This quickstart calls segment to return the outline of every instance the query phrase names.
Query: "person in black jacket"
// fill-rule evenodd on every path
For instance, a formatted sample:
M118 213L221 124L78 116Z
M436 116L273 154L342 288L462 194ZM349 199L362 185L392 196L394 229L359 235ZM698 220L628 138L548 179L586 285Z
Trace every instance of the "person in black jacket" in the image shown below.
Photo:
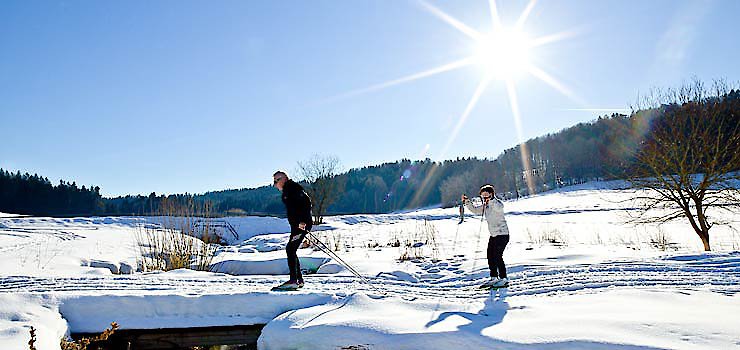
M297 251L303 240L312 227L311 202L310 198L301 185L288 178L287 173L280 171L276 171L273 176L273 182L275 187L282 192L282 200L286 208L288 221L291 229L290 239L286 247L287 258L290 275L290 280L277 287L279 289L296 289L302 287L304 283L301 273L299 260L297 256Z

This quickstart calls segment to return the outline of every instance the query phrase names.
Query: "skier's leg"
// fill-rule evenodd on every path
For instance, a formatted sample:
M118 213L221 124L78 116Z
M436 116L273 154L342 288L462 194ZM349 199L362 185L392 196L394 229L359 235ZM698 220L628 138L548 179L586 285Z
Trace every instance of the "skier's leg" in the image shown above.
M489 236L489 239L487 249L487 259L490 273L490 277L495 278L499 277L498 274L496 255L496 244L495 237Z
M290 277L290 281L295 281L294 268L295 263L297 260L297 256L296 249L292 242L294 235L290 235L290 240L286 246L287 261L289 270Z
M302 286L303 280L300 265L300 261L297 256L297 249L301 246L302 242L306 235L312 228L312 224L309 222L306 227L304 231L297 228L295 230L291 229L291 243L295 243L295 248L294 253L295 257L294 272L293 272L296 282L299 282Z
M303 232L296 227L294 229L292 226L289 241L286 246L287 258L290 276L290 281L296 282L298 278L300 273L300 269L299 262L297 255L297 250L299 247L303 237Z
M509 235L500 235L492 238L493 244L494 265L498 272L498 276L503 279L503 278L507 278L507 275L505 263L503 259L503 253L507 244L508 244L510 237Z

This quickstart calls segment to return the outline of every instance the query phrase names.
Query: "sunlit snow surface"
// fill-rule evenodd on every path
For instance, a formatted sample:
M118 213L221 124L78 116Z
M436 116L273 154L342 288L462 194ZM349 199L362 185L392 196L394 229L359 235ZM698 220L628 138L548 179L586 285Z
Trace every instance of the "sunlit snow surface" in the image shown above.
M712 228L713 253L702 253L700 240L683 221L658 226L630 224L636 206L629 191L616 189L619 183L592 183L504 203L512 238L505 254L512 286L493 295L475 288L488 277L485 255L486 229L478 217L469 216L458 226L457 208L433 209L382 215L356 215L332 217L314 233L340 250L336 253L371 280L372 285L363 284L320 251L300 249L303 266L318 273L306 276L306 286L296 293L271 293L270 288L288 278L283 250L289 228L284 219L251 217L227 219L237 232L219 252L212 265L219 273L178 270L167 272L136 272L139 251L135 237L141 226L155 224L158 219L145 217L39 218L0 214L0 349L26 349L29 325L38 329L38 350L59 349L58 338L65 333L101 331L114 321L127 328L191 327L267 323L259 342L260 349L449 349L453 348L530 349L651 349L655 348L718 349L740 348L740 234L739 213L714 213L731 225ZM419 242L432 227L435 243L429 242L415 252L425 257L399 262L406 248L389 246L393 242ZM659 237L669 245L654 244Z

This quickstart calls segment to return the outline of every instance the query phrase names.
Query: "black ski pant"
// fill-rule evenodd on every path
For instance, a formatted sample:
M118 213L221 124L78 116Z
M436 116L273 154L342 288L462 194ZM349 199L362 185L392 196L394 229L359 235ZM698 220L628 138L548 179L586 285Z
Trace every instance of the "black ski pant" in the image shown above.
M290 275L290 280L295 282L302 281L302 277L301 273L299 260L297 255L297 251L306 235L313 225L307 222L305 231L300 229L296 226L291 225L291 232L289 241L286 246L287 259Z
M505 263L502 256L506 246L509 242L510 236L508 235L489 236L487 251L487 256L490 272L490 276L493 277L506 278L507 276Z

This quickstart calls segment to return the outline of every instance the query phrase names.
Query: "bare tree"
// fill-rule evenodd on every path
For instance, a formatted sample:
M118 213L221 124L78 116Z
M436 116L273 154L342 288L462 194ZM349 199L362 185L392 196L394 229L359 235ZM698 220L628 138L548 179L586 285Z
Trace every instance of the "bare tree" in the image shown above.
M484 176L484 169L480 168L477 169L470 170L460 174L449 177L442 182L439 188L441 193L442 203L444 205L450 205L457 204L460 199L460 194L465 194L469 196L473 196L477 195L481 185L494 182Z
M319 224L323 223L323 218L329 205L336 201L343 190L344 184L337 176L341 168L340 162L338 158L334 156L313 155L308 161L302 162L298 162L300 172L308 184L308 190L311 197L313 205L312 209L314 218L314 224Z
M466 194L475 193L475 191L467 191L471 188L470 184L473 182L471 173L469 171L459 175L449 177L442 182L439 187L441 194L442 204L448 206L456 204L460 199L460 194Z
M736 213L740 198L738 186L740 179L740 92L729 89L724 81L716 82L708 93L702 82L696 80L675 90L654 92L644 101L652 108L641 111L632 116L645 123L638 123L652 128L635 153L635 161L629 171L628 180L633 187L646 190L639 197L641 222L666 222L674 219L685 218L702 241L705 251L711 250L709 231L714 225L723 223L707 214L711 210L728 210ZM661 215L648 215L655 209L659 210Z

